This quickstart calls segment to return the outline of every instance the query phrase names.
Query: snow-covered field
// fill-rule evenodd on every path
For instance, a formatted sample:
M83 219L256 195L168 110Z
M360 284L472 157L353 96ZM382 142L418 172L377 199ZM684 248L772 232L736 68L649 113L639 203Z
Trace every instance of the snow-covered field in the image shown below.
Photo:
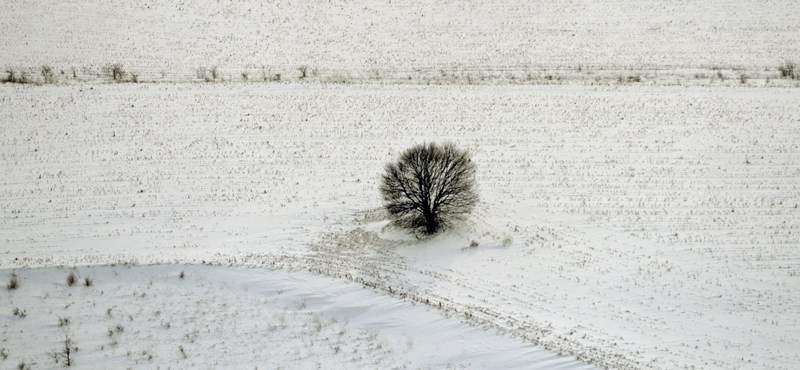
M795 368L800 359L800 68L791 76L786 68L800 61L800 1L629 1L326 1L79 1L7 0L0 15L0 82L0 109L0 282L5 286L14 272L21 278L21 287L0 294L0 368L57 366L51 355L68 334L77 342L76 367L494 368ZM449 140L475 153L481 202L467 223L427 241L388 228L377 188L383 166L411 144ZM66 287L63 279L74 268L95 285Z
M585 369L589 366L507 337L466 325L431 308L384 296L355 284L333 280L308 273L190 265L163 265L143 266L118 265L77 269L46 268L18 272L19 288L3 292L2 305L4 313L0 319L0 352L9 358L0 361L4 369L19 366L34 368L57 367L52 355L59 354L60 365L66 366L65 339L70 339L70 365L79 368L313 368L450 368L519 369L534 368ZM77 276L75 286L69 286L66 279L71 273ZM4 281L8 281L10 274L3 274Z
M91 84L41 87L2 86L0 152L4 173L0 186L2 266L35 276L35 266L170 262L213 263L299 269L353 281L408 302L423 304L472 324L501 331L524 341L601 366L644 368L706 367L791 368L800 358L799 234L800 204L800 95L793 89L768 88L525 86L409 86L278 84ZM470 224L422 244L385 228L376 185L382 166L410 144L430 139L449 139L475 152L482 201ZM472 239L479 242L478 248L466 248Z
M118 63L141 81L201 81L207 79L233 81L298 80L304 67L307 80L338 82L371 81L402 83L505 83L544 84L568 82L605 83L640 79L642 83L691 84L739 84L742 74L751 84L786 84L778 78L777 68L782 62L800 60L800 3L794 0L745 1L735 0L617 0L595 1L554 0L546 1L510 0L435 0L319 1L289 0L271 1L193 0L171 1L132 0L60 0L6 0L0 15L0 67L29 69L32 78L40 79L38 68L43 65L53 66L58 81L91 80L108 75L107 66Z

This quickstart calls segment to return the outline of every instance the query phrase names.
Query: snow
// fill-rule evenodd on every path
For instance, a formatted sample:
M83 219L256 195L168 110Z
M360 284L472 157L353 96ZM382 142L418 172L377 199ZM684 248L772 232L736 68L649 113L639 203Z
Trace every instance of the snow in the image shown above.
M253 1L188 0L179 2L7 0L0 15L0 81L25 74L30 83L0 83L0 279L19 273L23 286L0 294L0 367L16 367L22 360L36 368L57 366L50 355L68 332L79 344L75 367L498 368L795 368L800 359L800 102L800 79L783 78L777 67L800 59L797 1L496 1ZM377 188L382 168L410 144L448 140L474 152L481 203L466 223L425 241L388 227ZM93 287L65 287L64 278L73 269L96 280ZM115 81L109 68L116 63L124 67L123 79ZM53 67L54 81L46 84L42 66ZM70 318L69 326L57 326L60 316Z
M368 5L358 2L337 0L321 2L286 0L265 2L243 1L189 0L176 2L140 0L80 1L8 0L0 17L0 47L4 52L0 67L33 68L31 74L38 77L40 64L53 66L57 80L92 80L109 72L102 69L117 62L144 81L203 81L216 66L220 80L272 81L279 73L282 80L298 80L305 65L307 79L333 82L350 81L383 81L423 83L481 83L485 81L556 83L563 80L610 81L640 76L646 81L661 80L679 84L691 79L700 84L714 79L720 69L730 83L739 84L739 75L762 80L769 75L778 84L776 68L786 61L800 60L797 38L800 28L796 19L800 6L795 0L746 1L728 0L667 2L656 0L571 1L484 0L480 1L442 0L371 1Z
M800 143L798 96L793 89L744 87L544 86L440 86L273 84L231 84L97 84L29 87L2 85L0 153L5 171L0 186L2 216L0 262L6 269L120 263L205 263L300 270L353 282L403 301L425 305L470 324L512 335L521 341L601 366L622 368L733 367L791 368L798 359L798 223ZM386 228L376 188L382 165L412 143L448 139L475 152L481 203L468 224L424 243Z
M78 350L71 355L72 367L91 369L99 366L118 368L136 367L293 368L445 368L524 369L533 368L586 369L590 366L500 334L465 325L453 317L446 317L432 308L395 299L357 285L304 272L195 265L117 265L74 269L50 267L17 271L21 285L15 290L3 291L0 346L9 358L0 363L9 368L24 363L33 368L56 368L51 353L62 351L65 337L73 340ZM74 271L80 278L75 286L67 286L66 277ZM12 314L13 307L25 311L24 317ZM92 286L85 286L84 278L91 278ZM9 277L7 269L2 277L5 282Z

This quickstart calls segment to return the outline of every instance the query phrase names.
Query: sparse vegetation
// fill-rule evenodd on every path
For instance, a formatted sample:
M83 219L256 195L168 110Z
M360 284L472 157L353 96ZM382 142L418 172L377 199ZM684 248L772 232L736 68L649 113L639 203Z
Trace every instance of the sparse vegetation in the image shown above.
M74 363L74 353L78 351L77 343L67 335L63 342L63 346L56 351L52 353L52 357L57 365L61 365L69 367Z
M739 80L741 84L746 84L747 82L747 78L746 74L743 73L739 75Z
M179 278L182 279L186 278L185 277L185 272L183 271L182 270L179 274Z
M220 77L220 72L218 66L214 66L210 68L203 67L197 68L195 71L197 79L202 80L206 82L213 82L217 81Z
M18 307L14 307L12 311L13 316L20 317L18 318L23 318L27 317L27 311Z
M12 68L6 70L6 78L2 82L8 83L23 84L28 84L32 82L28 73L24 71L22 71Z
M437 232L470 213L479 199L475 189L475 166L468 152L457 148L452 143L442 144L429 143L415 146L405 151L397 162L388 164L385 169L380 188L385 207L394 225L405 229L430 235Z
M58 326L61 327L65 327L70 325L70 319L65 317L59 317L58 322Z
M297 69L299 70L301 74L299 78L302 79L308 78L307 77L307 71L308 67L306 66L302 66Z
M19 288L20 284L18 275L14 272L12 272L8 283L7 284L7 290L12 291L10 290L15 290Z
M71 287L75 285L77 283L78 279L78 277L75 271L71 271L68 276L67 275L66 282L67 286Z
M41 73L43 77L43 80L45 84L51 84L55 82L55 75L53 71L52 67L51 67L47 65L42 65L41 68Z
M107 333L110 338L116 334L123 333L124 331L124 326L121 324L116 324L108 329Z
M6 360L8 358L9 354L9 352L7 348L3 347L1 348L0 349L0 357L2 360Z
M90 287L94 285L93 279L89 278L91 277L87 277L85 278L84 279L84 286L86 287Z
M107 67L109 73L113 81L120 82L124 81L126 74L127 74L122 64L117 63L111 65Z
M790 61L786 61L783 65L779 66L778 69L780 73L782 78L795 79L799 77L796 71L796 64Z

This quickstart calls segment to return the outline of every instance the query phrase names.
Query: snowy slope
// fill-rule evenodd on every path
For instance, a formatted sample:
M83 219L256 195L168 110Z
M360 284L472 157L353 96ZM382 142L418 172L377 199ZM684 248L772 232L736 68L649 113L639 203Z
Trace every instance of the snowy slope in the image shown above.
M142 266L117 266L78 269L48 268L18 270L19 288L3 292L0 306L0 351L8 357L0 360L0 367L11 368L23 363L32 368L57 368L51 353L63 351L65 338L70 338L78 350L70 355L71 367L86 369L105 368L372 368L396 369L407 368L432 369L453 368L512 369L588 369L592 367L497 333L470 327L431 308L389 298L357 285L300 272L203 266L164 265ZM65 281L70 272L79 275L79 282L70 288ZM9 272L4 269L3 280L8 282ZM85 278L91 279L93 285L85 287ZM14 308L25 314L12 315Z

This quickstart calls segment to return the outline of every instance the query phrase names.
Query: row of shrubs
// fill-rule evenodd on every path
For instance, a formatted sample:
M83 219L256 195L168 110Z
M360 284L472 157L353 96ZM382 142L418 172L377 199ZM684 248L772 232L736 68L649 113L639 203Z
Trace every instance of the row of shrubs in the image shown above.
M38 71L39 79L35 70L27 70L12 68L6 68L4 77L0 79L0 83L27 84L53 84L57 82L57 75L54 69L48 65L42 65ZM114 63L103 67L100 71L112 81L138 83L139 77L138 73L127 72L122 64ZM208 82L223 81L218 66L212 67L200 67L195 70L196 79ZM777 68L782 79L800 80L800 71L795 63L788 60ZM263 81L281 81L281 74L270 74L263 72ZM305 65L297 69L300 73L299 79L302 80L308 77L308 70ZM618 82L640 82L640 76L630 76L624 80L620 77ZM250 81L249 72L243 72L241 76L243 81ZM71 73L73 79L77 79L77 73L73 67ZM746 82L747 77L743 74L739 77L742 83ZM720 79L724 79L719 69L715 68ZM67 78L68 74L62 69L59 73ZM552 79L552 76L546 76L546 79ZM316 68L312 72L316 76Z
M38 70L38 74L42 77L37 79L37 73L32 70L28 70L13 68L7 68L5 71L5 76L0 82L4 83L25 84L53 84L57 82L57 75L54 69L48 65L42 65ZM121 64L111 64L102 68L102 72L115 82L139 82L139 76L135 73L128 73ZM72 67L71 74L73 79L77 78L77 71ZM62 69L60 73L65 79L69 75Z

